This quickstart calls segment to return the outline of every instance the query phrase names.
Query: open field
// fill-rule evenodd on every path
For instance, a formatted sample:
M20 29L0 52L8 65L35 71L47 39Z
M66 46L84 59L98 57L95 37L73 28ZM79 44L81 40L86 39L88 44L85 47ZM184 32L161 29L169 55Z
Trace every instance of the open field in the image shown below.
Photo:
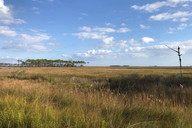
M183 78L179 78L179 69L176 67L75 67L71 68L51 67L38 68L18 67L0 67L0 127L5 128L88 128L138 128L142 127L151 128L192 128L192 67L185 67L183 71Z

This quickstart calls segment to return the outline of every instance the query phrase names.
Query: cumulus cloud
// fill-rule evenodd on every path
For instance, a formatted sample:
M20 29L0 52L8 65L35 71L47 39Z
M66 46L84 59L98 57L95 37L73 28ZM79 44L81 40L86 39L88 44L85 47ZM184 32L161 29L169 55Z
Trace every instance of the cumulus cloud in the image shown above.
M48 49L44 42L49 40L50 38L51 37L45 34L38 34L34 36L33 36L26 34L21 34L19 39L17 39L13 41L8 42L3 48L4 49L12 49L18 51L36 52L46 52L51 50L49 49Z
M152 20L161 21L166 20L170 20L170 19L174 21L185 21L189 18L186 18L192 16L192 13L191 12L183 11L177 11L179 12L171 13L166 13L168 12L155 15L153 15L149 18Z
M148 43L156 41L152 38L148 37L144 37L140 40L144 43Z
M9 28L8 26L0 26L0 36L14 37L18 34L17 33Z
M25 21L21 19L18 19L14 18L12 12L8 6L4 5L4 0L0 0L0 23L7 24L14 24L12 23L16 24L20 24L25 23Z

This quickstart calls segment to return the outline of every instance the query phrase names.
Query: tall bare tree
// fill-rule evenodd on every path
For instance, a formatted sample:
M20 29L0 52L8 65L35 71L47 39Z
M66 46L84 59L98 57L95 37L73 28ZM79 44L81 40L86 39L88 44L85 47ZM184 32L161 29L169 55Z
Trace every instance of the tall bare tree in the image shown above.
M178 54L180 66L180 75L182 78L182 70L181 57L182 54L180 52L180 47L178 45L178 50L176 50L166 45L167 47Z

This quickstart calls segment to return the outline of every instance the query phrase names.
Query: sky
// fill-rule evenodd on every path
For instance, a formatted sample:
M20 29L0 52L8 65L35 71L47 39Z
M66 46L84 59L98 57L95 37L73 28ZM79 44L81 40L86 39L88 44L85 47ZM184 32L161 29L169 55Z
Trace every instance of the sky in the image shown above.
M167 48L167 46L177 50L178 46L181 48L182 60L182 65L188 66L192 66L192 9L192 0L115 0L0 0L0 62L11 63L17 63L18 59L24 60L29 59L51 59L74 60L82 60L88 62L87 66L100 66L119 65L142 66L179 66L179 61L177 53Z

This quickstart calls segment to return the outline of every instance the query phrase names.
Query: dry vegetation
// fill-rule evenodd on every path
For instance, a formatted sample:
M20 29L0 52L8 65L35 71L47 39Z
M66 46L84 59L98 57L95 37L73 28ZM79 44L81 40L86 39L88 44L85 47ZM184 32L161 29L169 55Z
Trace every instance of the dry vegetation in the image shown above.
M134 69L130 68L110 67L77 67L73 68L0 68L0 127L5 128L77 128L137 128L144 127L148 128L152 127L165 128L188 128L192 127L192 70L189 68L184 69L184 76L181 80L178 74L179 70L172 68L168 68L164 69L160 68L149 69L142 69L138 68ZM180 88L180 83L182 83L184 87Z

